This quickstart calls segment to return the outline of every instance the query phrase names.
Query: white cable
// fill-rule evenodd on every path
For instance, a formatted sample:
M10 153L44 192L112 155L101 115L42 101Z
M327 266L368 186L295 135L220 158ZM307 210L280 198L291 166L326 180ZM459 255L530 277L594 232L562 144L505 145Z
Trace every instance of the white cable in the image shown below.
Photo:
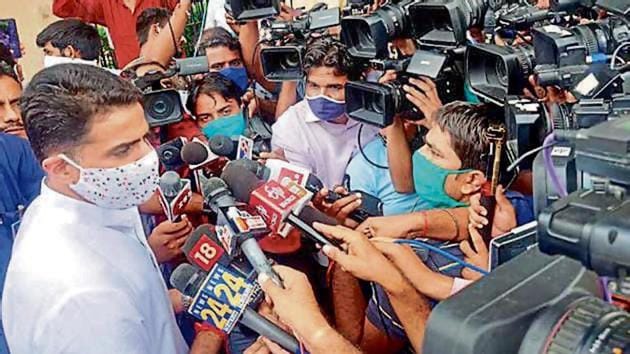
M615 60L616 60L620 50L625 46L630 45L630 41L625 41L627 42L622 42L615 50L612 55L611 59L610 68L611 70L615 70L614 64L615 66ZM618 59L622 61L622 64L625 64L625 61L621 58Z

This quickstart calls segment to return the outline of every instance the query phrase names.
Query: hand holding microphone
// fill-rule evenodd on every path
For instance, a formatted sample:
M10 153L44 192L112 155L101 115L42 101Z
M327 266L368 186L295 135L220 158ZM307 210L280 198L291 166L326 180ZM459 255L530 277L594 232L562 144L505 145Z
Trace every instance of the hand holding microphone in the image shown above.
M192 225L185 215L183 215L180 221L174 222L168 220L161 223L156 227L148 238L148 243L154 254L158 263L162 263L170 261L174 259L182 253L181 248L192 231Z

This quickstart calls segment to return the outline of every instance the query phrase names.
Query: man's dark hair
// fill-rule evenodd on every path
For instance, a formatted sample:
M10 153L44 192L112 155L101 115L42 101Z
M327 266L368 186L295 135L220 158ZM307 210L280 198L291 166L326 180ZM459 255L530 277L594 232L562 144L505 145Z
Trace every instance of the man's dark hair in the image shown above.
M7 76L15 80L21 85L17 75L16 68L17 63L14 58L9 48L0 43L0 76Z
M235 99L240 106L241 102L241 90L233 81L216 72L209 72L204 78L194 89L190 110L194 112L194 104L201 93L210 96L213 94L219 94L226 100Z
M473 169L485 172L487 151L489 143L486 134L489 125L491 121L488 117L488 111L486 106L482 104L473 104L465 102L457 101L445 105L436 113L436 123L439 128L450 134L453 150L460 159L462 164L461 169Z
M110 112L113 108L131 105L137 103L142 103L142 96L138 89L128 82L103 69L88 65L60 64L43 70L36 74L26 89L21 99L20 106L28 137L37 158L41 161L53 154L63 152L72 154L72 149L81 144L90 130L91 124L94 120Z
M138 39L140 46L142 46L147 42L149 33L152 25L157 23L160 28L164 28L167 24L171 16L172 12L166 8L159 8L148 8L142 11L142 12L138 17L136 23L136 35Z
M224 46L225 47L232 51L241 51L241 46L238 38L234 36L229 32L225 29L221 27L215 27L204 30L201 36L200 45L200 49L205 51L206 49Z
M100 54L101 46L101 41L98 32L95 27L76 19L64 19L55 22L49 25L37 35L36 41L37 47L44 47L49 41L53 47L62 50L69 46L71 46L80 53L82 59L89 60L96 60Z
M308 74L309 70L316 67L333 67L336 75L347 75L350 80L357 80L360 76L361 72L357 65L354 64L349 54L345 45L339 41L329 36L325 36L314 40L307 45L306 52L304 56L304 71Z

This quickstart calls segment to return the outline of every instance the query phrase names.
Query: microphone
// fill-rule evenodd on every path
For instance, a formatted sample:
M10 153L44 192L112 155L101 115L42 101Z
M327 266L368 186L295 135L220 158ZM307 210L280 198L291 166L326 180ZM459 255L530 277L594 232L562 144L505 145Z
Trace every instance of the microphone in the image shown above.
M275 180L286 186L288 180L294 181L313 194L317 194L325 186L317 176L298 166L293 165L280 160L268 160L265 166L253 160L243 159L231 162L247 169L255 174L259 178L267 181L271 179ZM370 194L360 191L353 191L350 193L357 193L361 194L362 205L347 216L353 220L360 223L371 217L383 215L383 204L380 199ZM344 196L330 190L325 199L328 203L332 203L346 196Z
M237 208L237 203L227 185L222 179L214 177L209 179L207 184L204 187L204 205L207 200L211 209L218 211L220 218L217 223L217 234L221 240L222 235L227 239L231 240L236 239L243 253L258 274L264 273L268 275L277 285L282 287L282 282L279 276L271 267L271 263L260 248L254 235L262 233L267 233L268 229L264 223L264 219L259 216L253 216L248 213Z
M233 160L258 158L260 153L255 147L254 140L244 136L239 136L237 141L224 135L214 135L209 140L209 148L216 155L228 158L229 160Z
M217 242L215 233L210 229L209 225L205 224L196 228L186 241L182 249L188 261L204 271L209 272L215 264L220 263L226 264L229 263L229 259L221 245Z
M208 164L218 158L208 147L207 145L198 140L194 140L184 145L181 151L181 157L183 161L190 165L190 169L196 169Z
M195 138L194 140L183 146L181 153L181 158L189 167L191 169L194 180L195 192L201 192L205 180L210 176L217 175L224 166L225 160L214 154L212 152L206 144Z
M294 353L299 351L299 345L295 338L247 306L253 292L254 286L228 268L220 264L209 274L189 264L184 263L178 266L171 275L170 281L173 286L184 294L193 297L194 301L187 310L189 314L200 320L204 321L224 332L229 334L238 321L255 332L268 338L287 350Z
M307 205L296 215L291 211L287 212L297 199L296 195L274 181L264 183L250 171L237 164L231 163L226 166L221 177L231 189L234 195L239 201L246 202L257 209L267 221L268 225L273 225L283 222L287 222L301 230L307 237L319 244L337 246L338 242L327 239L311 226L316 221L336 226L336 220Z
M157 190L160 204L166 216L169 221L177 221L183 212L186 206L190 201L192 197L191 182L187 179L181 179L177 173L173 171L166 171L160 178L158 188Z

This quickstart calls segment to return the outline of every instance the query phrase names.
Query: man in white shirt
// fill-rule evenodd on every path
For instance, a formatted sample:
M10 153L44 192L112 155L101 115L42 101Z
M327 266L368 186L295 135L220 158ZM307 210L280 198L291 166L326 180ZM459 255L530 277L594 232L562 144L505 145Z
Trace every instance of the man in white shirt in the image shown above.
M291 107L281 115L273 126L272 149L284 157L290 162L307 168L321 179L325 186L330 187L342 184L345 171L350 159L357 150L359 132L361 132L361 144L364 146L374 138L378 132L376 128L369 126L362 126L356 121L349 119L345 111L345 84L350 80L358 79L360 75L359 65L354 65L344 45L330 37L323 37L308 44L304 58L304 69L306 76L305 99Z
M9 348L13 354L48 353L185 353L188 349L177 327L165 285L140 223L137 207L152 195L158 182L158 157L145 139L148 129L141 103L143 97L132 85L101 69L85 65L62 64L44 70L35 76L25 92L21 106L31 144L46 173L41 193L25 214L14 247L5 285L2 307L2 316Z

